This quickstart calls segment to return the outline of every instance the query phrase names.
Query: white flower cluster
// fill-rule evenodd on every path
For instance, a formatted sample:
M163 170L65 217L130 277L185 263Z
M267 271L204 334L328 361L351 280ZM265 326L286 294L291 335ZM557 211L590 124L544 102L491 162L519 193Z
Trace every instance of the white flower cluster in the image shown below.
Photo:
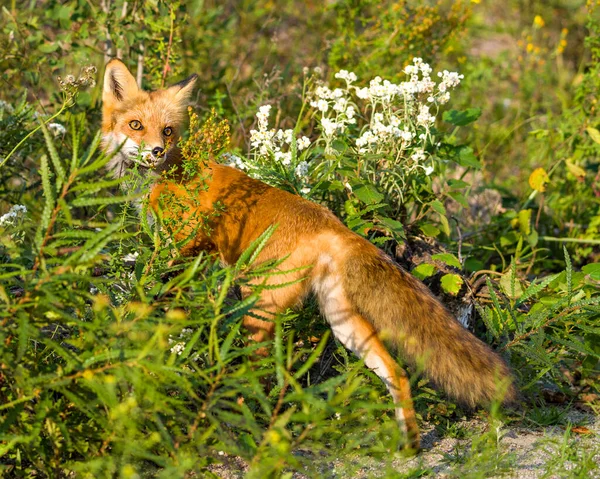
M318 111L317 116L327 148L338 134L344 134L348 125L357 124L358 111L364 111L368 123L363 127L355 141L356 151L360 154L381 154L398 162L404 160L409 162L408 169L422 168L428 176L433 171L433 167L422 164L428 160L426 146L431 137L430 130L436 119L438 105L447 103L450 98L450 91L459 85L464 76L457 73L445 70L437 75L441 80L437 82L432 79L432 68L420 58L414 58L411 64L404 68L403 73L408 76L408 80L396 84L377 76L372 79L367 87L359 87L354 85L358 78L355 74L346 70L336 73L335 77L345 81L347 87L331 89L327 84L319 83L314 90L310 104ZM357 106L362 100L364 107Z
M277 130L268 128L268 121L271 109L271 105L264 105L259 108L259 112L256 115L258 122L258 130L250 130L250 140L252 148L259 156L266 157L273 155L275 160L286 166L291 165L292 161L292 152L290 148L294 140L294 134L293 130L289 129L284 130L280 129ZM296 146L298 151L302 151L310 146L310 141L306 136L296 139Z
M23 205L13 205L9 211L5 214L0 217L0 226L12 226L16 224L20 219L22 219L27 212L27 208Z
M222 156L225 165L234 167L241 170L246 170L247 166L243 159L236 155L229 153L224 153Z
M304 177L308 174L309 166L307 162L306 161L302 161L301 163L300 161L296 167L295 172L298 177Z
M0 109L5 110L9 112L13 112L14 110L14 108L8 103L2 100L0 100Z
M48 130L56 136L64 135L66 133L66 129L62 124L56 123L49 123L47 126Z
M173 345L170 350L172 354L181 355L185 349L186 345L186 341L179 341L169 336L168 343ZM184 328L179 335L178 339L188 339L193 332L192 328Z
M347 86L354 82L357 81L357 76L353 72L349 72L346 70L341 70L333 76L336 78L345 80L347 82Z
M136 252L126 254L126 255L122 257L123 262L126 263L135 263L139 255L139 252L136 251Z
M350 88L352 82L356 80L356 75L343 70L336 74L336 77L346 80L348 89L337 88L332 90L327 85L319 85L315 90L310 105L321 112L320 125L327 144L338 133L343 132L348 124L356 124L356 108L351 101L348 88ZM325 114L330 111L330 115Z

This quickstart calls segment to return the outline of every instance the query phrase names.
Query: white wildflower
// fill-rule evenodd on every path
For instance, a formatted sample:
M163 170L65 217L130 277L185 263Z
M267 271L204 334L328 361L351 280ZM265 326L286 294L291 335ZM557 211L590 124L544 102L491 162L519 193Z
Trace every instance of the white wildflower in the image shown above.
M297 166L295 170L296 175L299 177L303 177L307 175L309 167L308 163L305 161L301 161Z
M429 106L425 105L421 105L419 109L419 113L416 120L419 125L428 126L435 121L435 116L431 115L429 111Z
M399 135L403 142L408 143L410 143L413 139L415 135L405 127L404 129L400 131L400 135Z
M24 217L27 212L27 208L23 205L13 205L9 211L0 217L0 226L15 225L18 221Z
M169 336L168 341L169 344L174 345L170 349L171 353L174 354L181 355L184 350L185 350L186 346L186 342L182 341L178 341L171 336ZM179 334L178 339L189 339L192 334L193 334L194 330L190 328L183 328Z
M450 93L448 92L446 92L444 93L438 97L438 101L440 104L444 104L448 102L450 98Z
M297 140L297 148L300 152L301 151L309 147L310 145L310 141L308 137L304 136Z
M333 107L334 110L341 113L344 113L346 109L347 100L346 99L341 97L337 99Z
M315 94L319 99L330 99L334 96L332 92L327 86L321 85L315 89Z
M424 169L424 171L427 176L431 175L432 172L433 174L434 168L433 166L426 166L422 168Z
M418 74L418 67L413 65L409 65L405 67L404 72L405 74L410 75L414 75Z
M139 252L135 251L137 252L126 254L128 255L123 256L123 262L135 262L138 256L139 256Z
M181 355L184 350L185 350L186 344L183 342L178 342L171 347L170 352L173 354Z
M422 161L426 159L427 157L424 150L422 149L415 149L411 157L412 160L417 163Z
M247 169L247 165L245 163L243 159L238 156L230 153L224 153L222 156L225 165L233 167L238 169L243 170Z
M363 153L368 151L368 146L372 144L376 144L378 141L378 137L371 130L367 130L356 140L356 144L359 149L359 153Z
M66 129L62 124L56 123L51 123L47 125L48 130L56 136L63 135L66 133Z
M271 105L264 105L259 108L259 112L256 115L256 116L258 120L259 130L263 131L267 130L269 114L270 116Z
M363 99L364 100L369 99L369 88L365 88L357 88L356 90L356 94L359 99Z
M325 100L322 99L317 102L316 106L318 110L324 113L328 111L329 106L328 102Z
M0 109L6 110L6 111L10 112L14 111L14 108L8 103L2 100L0 100Z
M335 78L342 79L346 81L348 85L356 81L357 80L357 76L352 72L348 72L347 70L340 70L339 72L335 74Z
M274 154L275 160L280 162L282 165L286 166L290 165L292 160L292 156L291 152L286 152L276 151Z
M322 118L321 121L321 125L323 129L324 134L327 136L331 136L336 132L339 127L338 123L333 121L328 118Z

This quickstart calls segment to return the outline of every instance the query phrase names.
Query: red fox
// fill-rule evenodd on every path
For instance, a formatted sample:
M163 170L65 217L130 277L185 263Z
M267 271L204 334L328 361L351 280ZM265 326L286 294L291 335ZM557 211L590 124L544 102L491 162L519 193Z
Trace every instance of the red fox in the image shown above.
M178 232L179 237L194 234L182 252L189 255L201 250L217 253L225 264L234 264L245 249L271 225L278 225L258 258L258 262L286 258L278 268L289 272L270 280L271 284L290 283L303 277L307 279L280 288L264 290L256 307L264 317L266 311L273 316L291 307L298 306L311 291L316 295L322 312L338 340L362 359L385 383L394 401L396 418L409 438L408 446L416 450L419 446L419 433L414 412L407 373L397 364L382 342L382 338L398 349L408 362L424 361L425 373L449 394L468 406L489 402L504 393L504 401L512 401L516 394L510 371L501 358L460 324L431 293L426 286L395 263L374 245L348 229L332 212L319 205L251 178L239 170L209 161L206 167L206 187L190 197L189 189L174 181L157 181L150 192L150 206L158 210L161 196L166 192L176 195L190 207L185 214L171 213L172 220L194 222L195 217L206 217L219 203L221 211L210 219L210 236L201 228L185 227ZM139 89L133 76L120 60L112 60L107 65L104 79L102 132L106 149L113 150L124 144L110 164L116 175L122 175L140 153L145 157L139 167L160 172L181 161L176 145L189 99L197 77L193 76L167 89L150 92ZM273 337L274 321L247 316L243 321L253 340L261 342ZM167 218L169 210L161 212Z

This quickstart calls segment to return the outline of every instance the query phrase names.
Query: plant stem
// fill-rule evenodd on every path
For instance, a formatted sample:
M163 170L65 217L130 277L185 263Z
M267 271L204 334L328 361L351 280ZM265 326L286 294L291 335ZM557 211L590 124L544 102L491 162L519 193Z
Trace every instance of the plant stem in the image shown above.
M575 238L561 238L545 236L542 236L538 239L551 242L561 242L574 243L589 244L600 245L600 240L595 239Z

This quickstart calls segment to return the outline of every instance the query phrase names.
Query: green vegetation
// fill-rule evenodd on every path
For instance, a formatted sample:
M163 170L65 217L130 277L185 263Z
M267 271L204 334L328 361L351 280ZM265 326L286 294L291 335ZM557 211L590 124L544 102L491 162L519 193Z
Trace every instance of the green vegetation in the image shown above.
M114 55L124 60L147 90L167 86L194 72L200 75L187 156L203 161L214 153L198 146L207 135L219 138L220 161L228 162L269 183L328 206L350 228L372 241L425 281L469 328L503 354L515 373L523 402L513 410L476 411L487 425L484 432L458 424L466 412L414 373L413 390L419 419L432 425L440 436L460 441L443 459L448 477L488 477L510 472L517 458L501 447L507 424L564 427L563 436L542 444L550 458L541 474L585 478L598 471L598 444L580 448L585 424L572 425L566 417L576 407L598 414L600 407L600 169L600 6L596 0L540 0L496 2L430 0L306 2L236 2L12 0L0 10L0 368L0 476L5 477L215 477L215 465L241 457L251 477L281 477L299 471L310 477L353 477L365 461L377 460L376 474L392 477L423 477L437 473L422 462L398 473L391 464L404 440L397 428L389 396L378 378L331 337L313 302L278 319L271 357L250 361L258 345L246 343L240 320L255 302L261 287L242 300L236 289L271 273L273 266L252 261L272 232L268 230L234 265L223 267L214 256L180 258L170 237L135 206L145 195L121 188L136 175L115 180L103 168L110 159L101 151L99 135L103 64Z

